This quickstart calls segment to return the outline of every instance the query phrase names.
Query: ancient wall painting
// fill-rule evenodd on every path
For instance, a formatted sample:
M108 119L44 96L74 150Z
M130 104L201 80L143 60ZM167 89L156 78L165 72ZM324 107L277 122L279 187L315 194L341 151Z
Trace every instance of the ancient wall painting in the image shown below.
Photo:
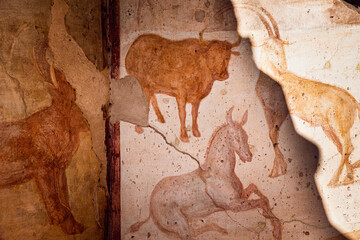
M197 122L199 108L201 100L209 94L215 80L223 81L229 78L228 65L230 60L231 54L237 55L240 53L232 51L232 48L239 46L241 39L232 44L227 41L213 40L203 40L203 30L200 34L200 39L187 39L176 41L170 40L154 34L143 34L136 39L131 46L125 58L125 62L127 73L136 77L146 93L149 104L151 103L155 111L157 118L160 123L165 123L165 120L159 108L155 94L165 94L176 98L180 121L180 140L184 142L189 142L189 138L187 133L185 124L186 116L186 104L191 102L192 108L192 132L194 137L201 137Z
M250 151L248 143L248 135L242 127L248 120L248 112L246 111L243 116L241 122L233 122L232 117L233 106L227 113L226 118L227 123L217 128L214 132L210 140L204 163L192 172L176 176L167 177L161 180L155 187L151 194L149 214L148 218L144 221L140 221L132 225L129 230L132 233L138 231L141 226L151 219L160 230L168 235L177 237L183 239L192 239L208 231L214 231L227 236L227 230L214 223L210 223L199 228L194 228L191 223L197 219L203 218L220 211L229 211L238 212L247 211L253 209L261 209L262 215L271 222L273 229L272 233L275 239L282 239L281 234L281 221L272 213L268 198L261 193L257 186L251 183L245 189L234 171L236 164L236 159L235 154L237 154L241 161L245 163L252 161L252 154ZM248 199L252 194L256 195L259 199Z
M141 101L138 109L147 109L137 116L147 117L144 123L133 118L132 112L120 118L121 159L122 237L126 239L220 239L330 239L339 235L331 226L327 220L313 178L317 163L318 153L316 147L297 135L292 125L280 86L269 76L259 70L252 59L251 44L242 37L240 45L235 48L240 54L226 63L228 78L222 81L214 81L207 96L203 98L199 106L197 119L200 136L194 138L191 104L187 104L184 113L184 125L189 141L182 141L179 131L179 112L176 97L166 92L156 92L156 104L166 122L162 124L155 107L145 108L142 94L137 95ZM127 59L138 38L153 36L162 41L180 42L186 40L199 41L199 32L204 29L203 42L213 39L235 43L239 39L234 29L221 28L210 21L201 25L196 20L199 16L199 12L204 11L206 17L227 14L231 8L229 2L209 1L198 2L184 2L177 8L174 3L162 1L141 5L141 12L150 12L151 10L165 8L166 15L172 18L148 15L138 21L130 22L132 15L124 22L128 24L122 30L121 59L121 79L112 82L112 94L119 92L116 87L127 84L132 79L133 86L140 85L146 91L138 75L130 72ZM247 123L240 128L247 134L247 139L229 140L222 131L230 126L229 122L240 124L246 110L248 115ZM138 63L143 63L142 68L147 70L144 75L158 73L153 63L145 60L141 54L145 53L147 59L154 59L158 51L158 47L138 52ZM248 143L244 149L248 149L251 161L244 163L237 153L232 156L226 154L229 145L236 142ZM235 203L216 201L229 200L229 195L236 188L241 202L268 203L245 211L244 206L234 209ZM229 171L217 171L219 177L212 173L204 176L205 169L215 158L220 165L231 162L234 167ZM123 1L122 18L134 9L134 4L130 1ZM169 61L173 66L186 60L186 56L175 62L172 57ZM120 98L131 99L126 94L133 91L124 90ZM255 185L258 193L248 196L245 192L255 189ZM162 75L175 70L168 67L158 75ZM194 14L190 20L184 19L190 12ZM148 25L152 17L156 18L153 26ZM231 121L227 111L233 107ZM244 136L240 130L233 136ZM130 108L136 108L131 100ZM276 218L269 218L265 215L272 215ZM230 182L235 182L230 186L225 184ZM186 25L186 20L192 24ZM135 84L137 78L140 84Z
M327 2L314 1L313 5L302 2L288 2L276 9L272 4L276 1L261 1L257 3L250 3L240 0L233 3L239 19L247 17L248 21L239 27L239 34L244 37L248 36L251 41L257 66L281 85L288 105L290 114L299 133L305 136L318 144L321 152L321 157L315 178L328 216L334 226L351 239L359 239L359 221L360 217L357 210L358 196L358 176L359 160L357 159L359 142L357 137L359 129L359 89L356 83L359 76L356 65L359 57L359 52L353 49L359 49L359 40L360 34L358 20L360 16L358 9L343 2L335 0ZM301 25L291 12L296 9L308 9L309 15L303 15ZM289 9L287 16L283 15L285 9ZM330 38L336 46L329 43Z
M104 233L105 201L105 171L101 164L105 164L104 125L101 108L108 98L107 78L98 71L93 63L87 59L82 49L66 30L65 17L69 8L63 0L45 1L34 0L30 2L18 1L3 1L0 10L1 35L3 40L0 45L0 90L2 97L0 101L0 233L0 239L12 240L17 239L103 239ZM92 39L82 41L81 45L88 48ZM67 22L71 29L74 19L70 18ZM71 9L73 14L79 9Z

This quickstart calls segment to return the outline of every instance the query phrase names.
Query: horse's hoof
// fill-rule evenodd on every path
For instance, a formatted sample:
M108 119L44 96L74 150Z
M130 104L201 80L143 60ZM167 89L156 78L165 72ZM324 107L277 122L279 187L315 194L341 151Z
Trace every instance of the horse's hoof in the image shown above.
M163 116L159 116L161 117L158 117L158 121L161 123L165 123L165 120Z

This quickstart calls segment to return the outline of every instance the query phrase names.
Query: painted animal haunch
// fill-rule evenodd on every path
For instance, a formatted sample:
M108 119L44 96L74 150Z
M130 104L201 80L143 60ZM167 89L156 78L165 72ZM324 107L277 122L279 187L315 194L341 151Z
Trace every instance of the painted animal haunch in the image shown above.
M215 231L223 234L227 234L227 230L214 223L208 224L200 228L194 228L191 223L192 220L208 216L213 213L220 211L228 211L237 212L260 208L264 217L270 220L273 227L273 236L277 239L281 239L281 224L279 219L272 213L269 201L258 189L255 184L251 184L245 189L234 171L236 163L236 153L243 162L251 162L252 158L252 154L249 149L247 132L243 129L243 125L247 122L247 110L240 123L232 121L232 107L227 113L226 119L227 123L217 129L211 138L209 147L206 154L206 159L203 165L194 171L183 175L167 177L161 180L155 187L151 195L150 204L150 212L147 219L133 224L130 228L130 232L136 232L145 223L151 218L156 226L165 233L183 239L192 239L201 234L208 231ZM257 195L260 199L248 199L252 193Z
M240 37L237 42L232 44L227 41L211 40L203 40L202 36L202 32L199 39L186 39L178 41L170 40L154 34L145 34L138 37L133 43L126 56L125 63L128 74L135 76L139 81L147 96L149 103L151 102L157 116L159 122L164 123L165 119L160 111L155 94L160 93L175 97L177 102L180 120L181 130L180 138L184 143L189 141L185 126L186 110L186 103L192 103L192 132L195 137L200 137L197 121L199 107L201 100L209 94L215 80L224 81L229 77L228 68L231 54L239 55L239 53L230 50L240 44Z
M351 165L349 158L354 149L351 141L350 130L353 126L356 115L360 118L360 105L353 96L341 88L324 83L300 77L288 71L284 46L287 43L281 39L278 27L273 17L263 8L248 4L238 4L237 7L248 10L256 14L264 25L268 33L269 37L260 46L262 49L262 54L261 65L262 69L281 85L287 100L290 113L298 117L314 126L321 126L327 137L333 142L341 156L341 161L338 168L329 182L329 186L335 186L340 184L350 184L354 183L354 168L360 167L360 160ZM345 165L346 169L346 177L341 183L339 179Z
M59 70L53 67L52 61L49 65L46 59L47 42L43 41L35 47L33 55L34 65L44 79L49 92L52 97L52 102L50 106L24 119L9 123L0 123L0 187L5 188L15 184L20 184L33 179L36 183L39 190L50 220L52 224L60 225L63 231L68 234L77 234L83 232L84 227L74 219L70 209L68 191L65 170L70 163L74 154L77 150L80 142L79 133L89 131L89 127L80 109L75 103L76 96L74 90L67 81L64 74Z
M279 134L280 128L283 123L288 115L289 114L284 95L280 85L265 74L260 71L259 77L256 86L256 92L264 110L265 116L269 130L269 136L272 143L275 152L275 156L273 168L270 174L270 177L276 177L285 174L287 169L287 164L281 151L278 145Z

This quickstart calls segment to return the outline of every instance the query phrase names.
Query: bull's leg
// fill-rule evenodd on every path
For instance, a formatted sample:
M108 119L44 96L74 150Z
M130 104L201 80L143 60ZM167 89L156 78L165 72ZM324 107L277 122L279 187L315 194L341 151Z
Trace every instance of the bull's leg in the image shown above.
M43 200L51 223L53 224L60 225L65 233L70 234L77 234L79 229L76 229L73 227L75 222L74 218L71 212L61 202L59 198L59 193L58 184L56 183L57 179L57 175L53 169L48 169L42 168L44 169L38 169L38 171L34 178Z
M248 187L244 189L242 193L242 197L248 199L252 193L256 194L259 198L263 200L263 204L259 207L262 208L264 217L269 218L273 227L273 236L277 239L281 239L282 232L282 228L280 220L272 213L268 198L260 192L256 185L251 183Z
M57 181L56 183L58 191L58 194L61 204L65 207L71 212L69 201L69 196L68 192L67 181L65 171L65 169L59 169L61 170L56 170L56 177ZM72 217L69 217L64 220L64 222L60 224L62 228L66 233L70 232L79 233L83 232L84 228L83 225L78 222Z
M151 95L151 102L155 112L157 116L159 122L161 123L165 123L165 120L158 106L158 104L157 99L155 95Z
M287 169L287 164L284 158L284 156L280 150L278 145L279 131L279 125L275 124L276 125L273 125L269 132L269 135L274 148L275 154L274 162L272 170L270 174L270 177L275 177L280 176L286 173Z
M198 111L200 103L200 101L197 101L192 103L192 131L194 136L196 137L200 137L201 135L199 131L197 121L198 115Z
M186 123L186 103L185 99L181 98L177 98L176 100L177 100L179 114L180 122L180 140L184 142L189 142L188 134L187 134L185 125Z

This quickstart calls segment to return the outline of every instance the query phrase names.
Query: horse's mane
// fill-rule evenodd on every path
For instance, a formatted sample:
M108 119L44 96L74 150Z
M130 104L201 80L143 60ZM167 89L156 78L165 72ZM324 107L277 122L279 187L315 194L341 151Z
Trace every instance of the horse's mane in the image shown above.
M218 133L219 131L228 126L230 125L227 123L225 123L216 128L211 137L206 151L206 159L209 154L210 148L211 147L215 137Z

